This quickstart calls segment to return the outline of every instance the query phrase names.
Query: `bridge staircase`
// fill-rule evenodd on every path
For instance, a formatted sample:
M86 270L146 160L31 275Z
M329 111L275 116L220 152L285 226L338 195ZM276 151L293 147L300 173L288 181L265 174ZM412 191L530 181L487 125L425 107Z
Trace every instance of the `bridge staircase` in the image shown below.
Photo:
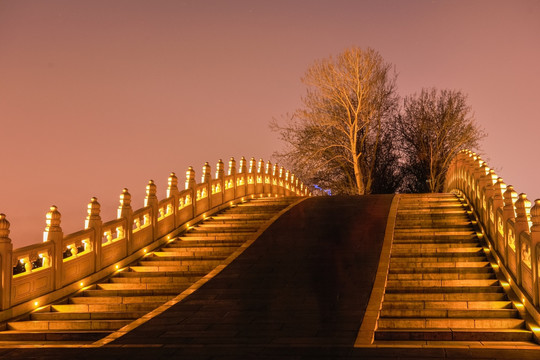
M486 344L496 341L498 345L532 345L533 333L526 328L525 322L497 278L466 209L457 197L451 194L424 194L420 195L402 195L398 209L386 288L375 335L375 344L413 343L430 345L450 342L455 345Z
M112 276L82 289L77 293L59 302L41 308L16 320L5 323L3 331L0 331L0 345L29 344L89 344L125 326L178 295L219 265L249 239L275 215L298 199L294 197L254 199L234 206L209 217L197 224L156 251L151 252L125 268L119 270Z

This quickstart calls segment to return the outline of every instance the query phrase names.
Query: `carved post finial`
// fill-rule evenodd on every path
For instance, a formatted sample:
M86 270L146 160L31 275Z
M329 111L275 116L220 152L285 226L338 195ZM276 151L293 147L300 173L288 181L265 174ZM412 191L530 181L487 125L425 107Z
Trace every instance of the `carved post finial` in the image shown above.
M224 164L222 160L223 159L219 159L218 164L217 162L216 169L215 178L220 180L224 178Z
M178 193L178 179L174 172L171 172L169 176L168 180L167 197L170 197Z
M2 213L0 213L0 242L11 242L10 237L9 239L10 229L10 224L8 220L6 219L6 215Z
M524 193L520 193L517 200L515 203L516 215L516 222L529 222L531 217L530 215L530 211L531 203L527 198L526 194Z
M121 195L120 196L120 204L118 209L119 211L123 209L130 208L131 208L131 194L129 193L127 188L124 188Z
M540 232L540 199L536 199L534 202L534 206L531 208L530 213L532 223L531 232Z
M205 164L203 166L202 172L201 183L206 183L210 182L211 178L211 170L210 166L208 162L205 162Z
M157 204L157 198L156 194L157 192L157 188L153 180L149 180L149 181L146 187L146 195L144 203L144 206L148 206L153 204Z
M255 173L256 171L256 161L254 157L253 156L250 160L249 164L249 168L248 172L251 174Z
M231 157L229 161L228 171L228 175L235 175L236 173L236 159L235 161L234 157Z
M186 172L186 176L185 189L188 189L195 188L196 184L195 176L195 172L192 166L190 166Z
M88 204L87 211L87 216L85 222L85 228L88 229L91 225L92 223L97 221L101 221L100 212L100 205L96 197L92 197L90 203Z
M517 192L514 189L512 185L508 185L505 192L503 193L504 201L504 205L503 210L509 214L510 218L515 218L515 210L514 205L517 200L518 196Z
M46 226L45 231L48 232L57 232L62 231L60 226L61 220L61 215L56 206L52 205L46 215Z
M240 160L239 169L239 173L241 174L245 174L247 170L246 165L246 160L244 156L242 156L242 158Z

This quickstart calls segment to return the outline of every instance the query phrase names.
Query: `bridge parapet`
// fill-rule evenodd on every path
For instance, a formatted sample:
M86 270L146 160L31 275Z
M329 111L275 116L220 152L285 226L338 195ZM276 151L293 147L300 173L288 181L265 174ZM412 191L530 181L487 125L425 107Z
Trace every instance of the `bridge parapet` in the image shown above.
M203 167L201 183L196 183L194 170L191 166L186 173L185 190L179 191L176 173L171 173L168 179L167 197L159 200L156 195L156 185L151 179L148 183L143 208L133 210L131 206L131 195L127 189L123 189L116 218L103 223L100 214L100 205L96 197L90 200L84 229L64 236L61 227L61 214L54 205L47 214L43 242L13 250L10 235L10 224L5 215L0 213L0 280L2 284L0 291L0 321L19 316L47 303L58 300L111 274L152 250L163 245L196 222L215 212L249 198L271 196L311 196L307 187L293 177L284 178L283 171L278 174L269 172L271 165L269 161L262 181L262 158L256 172L254 157L247 172L246 161L243 156L238 172L234 158L230 158L227 176L221 159L216 165L216 177L212 180L210 166L207 162Z
M540 199L535 200L532 207L525 193L518 194L511 185L506 185L503 180L495 174L478 155L468 150L463 150L453 159L446 176L445 191L454 191L464 196L475 212L485 235L489 249L484 249L491 253L497 262L497 265L508 281L508 284L520 298L523 306L527 308L536 321L540 323Z

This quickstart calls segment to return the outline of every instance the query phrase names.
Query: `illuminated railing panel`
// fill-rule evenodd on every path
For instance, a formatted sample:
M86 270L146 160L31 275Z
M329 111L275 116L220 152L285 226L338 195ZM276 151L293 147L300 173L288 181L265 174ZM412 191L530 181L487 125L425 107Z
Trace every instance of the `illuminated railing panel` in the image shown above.
M100 205L95 197L91 199L84 229L64 236L60 224L61 214L54 205L47 214L43 242L14 250L9 235L9 223L4 214L0 214L0 265L2 285L0 292L0 320L20 315L40 305L42 300L54 301L85 285L85 280L94 277L104 278L120 268L118 263L146 253L147 247L160 244L170 238L170 234L183 226L188 227L190 221L207 212L227 206L248 196L310 196L309 189L292 176L286 175L282 167L277 173L277 163L273 168L269 162L265 165L260 159L256 168L255 158L251 159L248 172L246 161L243 157L237 170L235 160L231 158L226 176L222 160L217 163L215 179L211 179L210 165L204 164L201 184L195 182L195 172L191 166L186 173L186 190L178 190L178 180L173 172L169 177L166 198L159 201L156 195L156 186L151 179L147 185L144 207L136 210L131 209L131 194L125 188L121 195L117 218L103 223L100 216Z
M452 161L447 174L445 186L445 191L456 191L464 196L474 209L487 236L487 240L500 267L508 281L536 321L540 321L540 283L539 279L540 263L540 199L535 200L533 207L524 193L518 195L511 185L507 185L475 153L466 150L460 152Z

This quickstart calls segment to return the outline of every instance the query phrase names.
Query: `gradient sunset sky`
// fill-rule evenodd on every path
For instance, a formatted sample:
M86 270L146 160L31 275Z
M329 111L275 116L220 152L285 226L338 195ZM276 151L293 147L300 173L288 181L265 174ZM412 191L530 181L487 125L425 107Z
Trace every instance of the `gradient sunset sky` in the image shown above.
M296 109L305 90L299 79L314 60L337 54L349 46L372 47L396 67L400 95L409 95L425 87L457 89L467 94L478 122L489 135L483 142L483 159L520 192L527 192L531 201L540 196L540 168L534 148L540 129L539 91L540 81L540 0L523 1L434 1L420 0L354 1L334 0L242 1L34 0L0 1L0 125L2 154L0 184L0 209L11 223L11 237L15 248L41 241L47 209L54 203L60 209L65 234L82 229L90 197L97 196L102 206L102 219L113 219L122 188L129 187L136 208L142 206L147 180L152 179L157 183L159 199L164 196L169 171L176 171L183 188L186 168L193 164L199 180L202 166L208 160L214 171L217 160L243 156L270 159L273 152L283 146L269 129L268 122Z

